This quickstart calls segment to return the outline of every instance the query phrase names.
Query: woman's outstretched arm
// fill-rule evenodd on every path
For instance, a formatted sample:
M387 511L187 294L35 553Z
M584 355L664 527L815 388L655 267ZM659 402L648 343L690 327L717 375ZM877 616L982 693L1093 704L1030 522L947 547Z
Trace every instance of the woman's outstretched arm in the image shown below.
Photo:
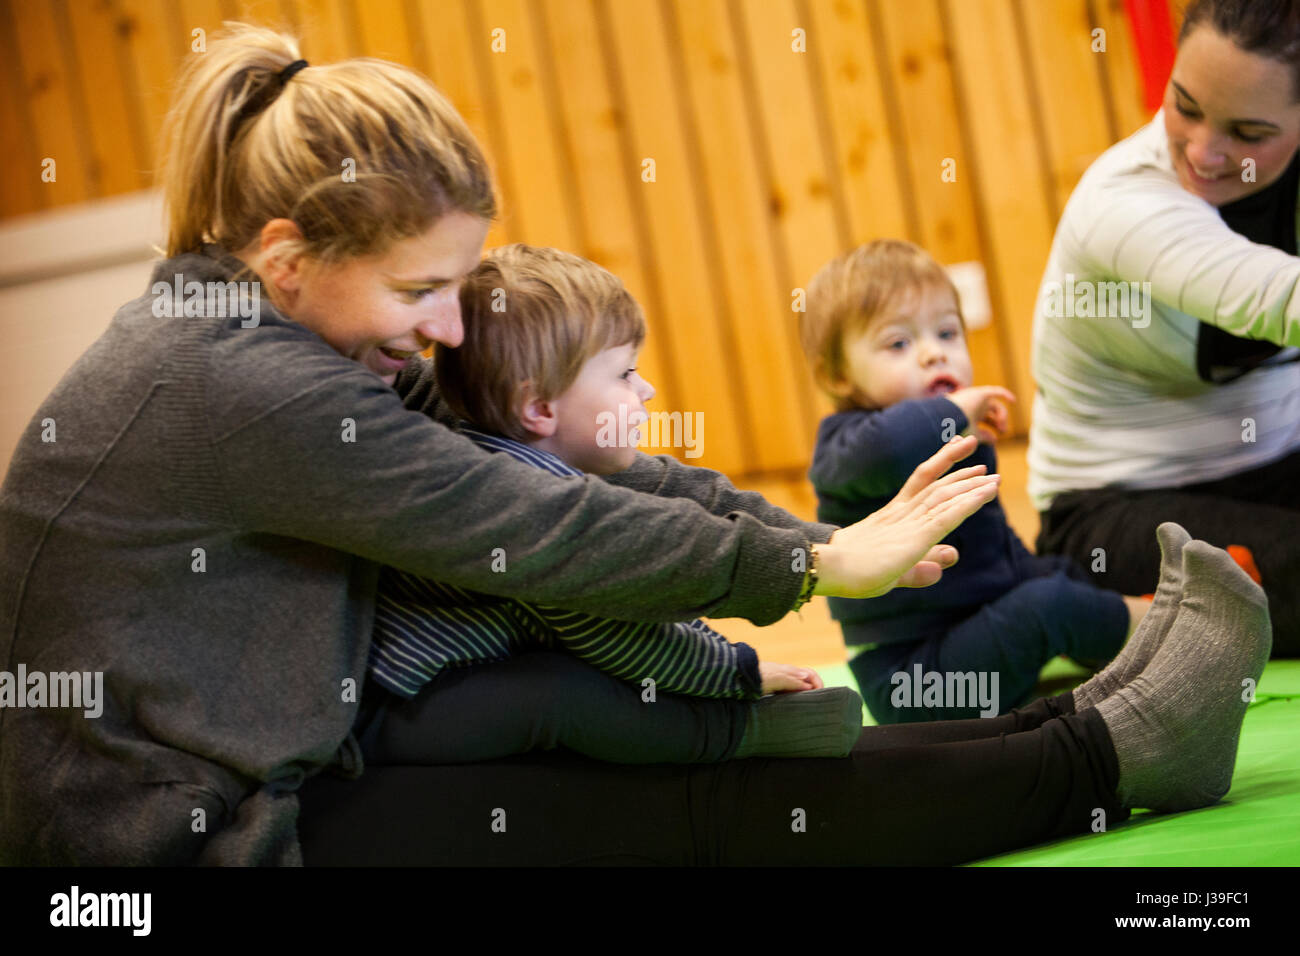
M651 455L638 453L632 465L624 470L604 477L606 483L657 496L693 500L713 515L724 516L733 512L748 513L769 526L803 531L813 542L826 542L835 529L833 525L805 522L789 512L770 503L758 492L738 490L726 475L708 468L686 465L667 455Z
M1061 249L1067 269L1073 264L1078 278L1151 283L1150 294L1156 300L1236 335L1286 346L1300 346L1300 259L1270 246L1257 244L1230 229L1213 206L1182 188L1173 173L1153 163L1134 163L1084 181L1071 199L1062 221ZM1163 136L1163 125L1156 122L1158 135Z
M306 360L295 328L282 332L289 361L278 361L266 327L258 335L276 374L250 367L238 387L225 389L209 420L230 511L249 530L302 538L464 588L616 618L653 621L739 616L763 625L779 619L792 607L803 583L803 562L793 558L812 543L802 531L774 528L743 512L717 518L692 501L639 494L594 479L562 480L502 455L491 455L428 417L405 410L393 391L355 364L319 349L317 360ZM972 484L935 479L976 446L972 441L948 446L918 470L894 504L854 529L841 529L825 547L823 592L866 598L898 583L920 585L938 578L938 565L922 562L930 548L995 493L995 483Z

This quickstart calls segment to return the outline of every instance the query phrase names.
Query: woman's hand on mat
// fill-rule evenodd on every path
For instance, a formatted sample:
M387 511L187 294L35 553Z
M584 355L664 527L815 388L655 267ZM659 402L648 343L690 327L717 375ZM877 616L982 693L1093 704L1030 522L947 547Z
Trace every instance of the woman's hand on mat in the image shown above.
M1002 435L1006 434L1009 426L1009 410L1001 402L1016 402L1016 396L1008 389L998 386L980 386L960 389L947 395L948 399L958 406L967 417L971 431L981 443L992 444Z
M817 594L861 598L876 597L898 587L927 587L940 579L943 569L952 566L959 557L955 548L937 543L997 494L1000 475L985 475L985 466L979 465L944 474L957 462L969 456L979 444L973 435L947 442L934 456L919 465L892 501L863 520L835 531L827 544L818 546L819 555Z
M814 669L774 663L760 662L761 687L764 694L779 692L788 692L823 689L824 685L822 680Z

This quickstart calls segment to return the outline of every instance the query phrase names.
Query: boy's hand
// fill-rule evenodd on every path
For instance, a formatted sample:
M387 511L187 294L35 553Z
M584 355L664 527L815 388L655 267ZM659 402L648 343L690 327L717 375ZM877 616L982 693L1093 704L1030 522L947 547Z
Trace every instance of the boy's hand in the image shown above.
M767 694L777 692L789 692L821 689L824 685L817 672L811 669L782 664L759 662L762 693Z
M960 389L947 395L948 399L959 406L970 423L971 433L976 435L980 443L991 444L1008 431L1009 415L1007 408L998 401L1016 402L1013 392L999 386L980 386Z

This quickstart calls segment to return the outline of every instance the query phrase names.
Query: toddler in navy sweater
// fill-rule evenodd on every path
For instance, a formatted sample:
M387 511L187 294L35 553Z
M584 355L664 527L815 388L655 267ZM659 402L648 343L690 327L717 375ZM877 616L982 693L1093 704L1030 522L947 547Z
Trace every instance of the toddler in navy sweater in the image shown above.
M818 496L818 520L843 526L858 521L890 502L914 469L944 443L974 431L980 447L962 466L985 464L990 474L998 468L993 443L1006 430L1009 390L995 386L975 387L957 293L943 268L915 244L879 239L828 263L811 282L799 330L817 382L836 400L839 410L821 421L810 476ZM854 654L850 664L868 708L879 724L995 715L1026 702L1044 664L1060 654L1098 665L1114 657L1147 609L1148 601L1097 588L1071 558L1030 554L1008 524L999 500L992 500L943 541L956 547L962 557L935 585L922 589L898 589L869 601L830 597L831 610Z

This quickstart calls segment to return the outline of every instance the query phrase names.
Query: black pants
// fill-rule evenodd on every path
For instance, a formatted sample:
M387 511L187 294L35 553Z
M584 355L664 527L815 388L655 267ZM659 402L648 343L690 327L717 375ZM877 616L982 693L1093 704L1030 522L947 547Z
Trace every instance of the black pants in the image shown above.
M700 698L659 692L653 701L643 700L641 687L612 677L565 651L531 651L508 660L443 671L413 699L400 698L368 680L363 693L361 712L355 729L367 766L473 763L532 751L564 748L609 763L711 763L729 758L741 743L752 704L748 701Z
M1292 454L1268 465L1219 480L1172 489L1142 490L1103 489L1059 495L1041 516L1042 522L1035 550L1040 554L1070 554L1090 573L1096 585L1135 595L1154 591L1158 583L1160 555L1154 532L1160 523L1173 520L1192 535L1222 549L1234 543L1251 549L1268 598L1273 630L1273 657L1300 657L1300 453ZM1094 550L1104 549L1105 571L1094 571Z
M990 719L867 727L849 757L840 759L751 759L704 765L614 766L564 752L536 753L466 766L372 767L356 782L318 775L303 786L299 828L307 865L482 865L659 864L664 865L957 864L1068 835L1114 826L1129 817L1115 796L1119 768L1108 731L1094 708L1075 715L1069 693Z

